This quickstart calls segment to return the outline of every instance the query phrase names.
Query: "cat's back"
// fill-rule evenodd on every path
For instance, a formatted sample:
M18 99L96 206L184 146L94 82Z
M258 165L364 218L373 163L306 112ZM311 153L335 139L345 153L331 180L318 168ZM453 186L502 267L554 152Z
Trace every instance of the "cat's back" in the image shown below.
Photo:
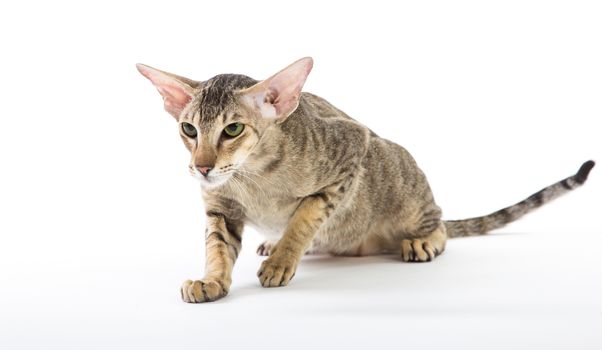
M300 101L299 106L316 117L324 119L338 118L342 118L350 120L354 120L342 111L330 103L325 99L316 95L307 92L303 92Z

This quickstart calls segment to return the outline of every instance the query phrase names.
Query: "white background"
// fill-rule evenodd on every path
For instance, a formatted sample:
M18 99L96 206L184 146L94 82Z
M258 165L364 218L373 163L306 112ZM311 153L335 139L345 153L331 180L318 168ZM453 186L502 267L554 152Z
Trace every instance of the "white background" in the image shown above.
M455 219L484 214L520 200L543 187L574 173L585 159L602 160L599 119L602 114L602 9L597 1L499 1L333 2L304 0L295 2L225 1L89 3L85 2L3 2L0 11L0 349L272 348L289 349L314 348L562 348L599 349L602 345L602 225L599 221L602 169L595 167L587 185L490 236L449 241L446 253L430 264L404 264L395 257L347 258L309 257L301 263L295 279L287 288L262 289L254 275L262 259L253 254L262 237L247 229L242 255L236 267L230 296L213 304L191 305L181 302L178 288L185 279L202 277L204 255L202 203L197 183L187 175L188 154L179 138L174 120L165 112L156 90L133 67L137 61L203 81L219 73L236 72L263 79L302 56L312 56L316 63L304 89L324 97L379 134L408 148L426 173L446 218Z

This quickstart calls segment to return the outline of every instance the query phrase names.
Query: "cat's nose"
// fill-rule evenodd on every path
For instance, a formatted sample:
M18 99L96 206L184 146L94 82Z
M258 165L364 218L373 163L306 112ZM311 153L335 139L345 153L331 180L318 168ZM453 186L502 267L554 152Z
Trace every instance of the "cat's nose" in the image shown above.
M204 176L207 177L208 173L212 170L212 167L202 166L195 166L198 171Z

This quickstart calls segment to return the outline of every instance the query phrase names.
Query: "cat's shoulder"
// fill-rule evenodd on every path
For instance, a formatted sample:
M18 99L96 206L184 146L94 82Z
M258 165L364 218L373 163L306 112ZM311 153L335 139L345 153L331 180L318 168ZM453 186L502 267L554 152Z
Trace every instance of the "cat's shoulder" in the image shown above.
M354 129L360 129L372 137L378 137L378 135L361 123L352 118L344 112L333 105L325 99L312 93L303 92L300 101L299 108L304 116L298 119L309 118L320 124L332 125L334 123L341 124ZM307 125L307 120L304 121Z
M354 120L342 111L323 98L314 94L307 92L303 92L301 96L299 106L304 110L306 114L310 114L311 116L323 119L340 118L345 119Z

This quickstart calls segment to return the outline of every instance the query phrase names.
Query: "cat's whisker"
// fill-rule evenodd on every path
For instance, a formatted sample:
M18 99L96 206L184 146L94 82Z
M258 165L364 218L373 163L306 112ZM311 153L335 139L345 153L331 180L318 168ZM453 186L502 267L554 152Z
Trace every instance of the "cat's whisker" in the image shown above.
M256 197L251 195L240 179L236 178L237 177L235 176L239 174L234 173L231 179L233 184L235 185L243 196L244 197L240 199L245 199L249 202L249 207L257 207L259 204Z
M246 192L248 197L253 201L255 206L259 208L261 198L259 196L248 193L250 189L246 187ZM265 192L261 186L257 185L256 185L258 190L263 194L263 198L267 198L267 196ZM249 181L243 181L243 180L248 178L246 175L245 178L241 178L238 180L244 187L244 183L246 183ZM240 173L236 175L239 175L244 176L244 174Z
M280 181L276 181L272 180L260 175L260 174L247 171L243 171L239 173L239 174L249 180L256 184L256 186L264 195L267 199L268 196L265 190L267 184L271 189L278 188L284 188L285 184ZM258 180L254 180L250 177L254 177ZM259 181L263 184L259 184L257 181Z
M250 181L257 187L257 189L263 193L263 195L267 197L266 193L262 186L255 181L250 175L247 174L246 175L244 170L240 169L237 173Z
M266 182L268 182L270 185L275 186L282 184L280 183L276 183L272 180L261 174L257 171L250 170L245 168L239 168L238 170L255 176Z

